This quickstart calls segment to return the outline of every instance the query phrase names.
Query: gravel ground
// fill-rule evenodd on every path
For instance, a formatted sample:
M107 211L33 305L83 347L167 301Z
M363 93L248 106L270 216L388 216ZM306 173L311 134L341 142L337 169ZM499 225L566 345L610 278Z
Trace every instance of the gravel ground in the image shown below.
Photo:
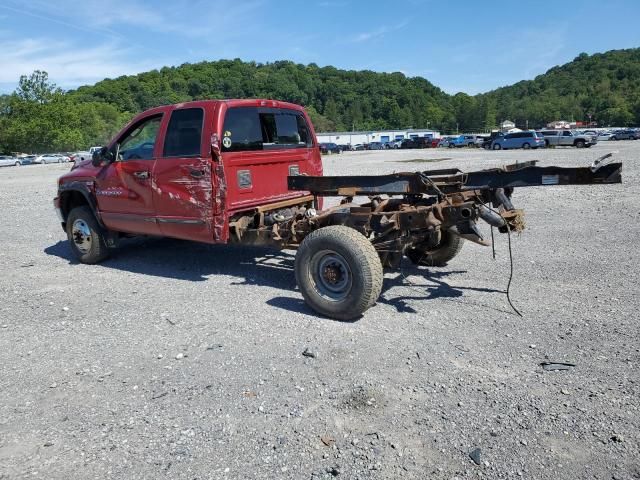
M515 151L439 150L347 153L325 157L326 174L381 173L457 166L467 169L495 166L514 160L540 159L543 165L588 165L593 158L614 148L625 165L622 186L540 187L515 191L515 205L526 209L527 231L513 238L515 268L512 298L525 317L515 316L504 297L509 267L506 236L497 237L497 260L492 260L491 249L469 244L447 268L416 268L405 264L403 273L387 272L381 300L359 320L351 324L318 317L301 301L292 270L294 252L197 244L165 239L132 240L101 266L85 266L74 261L52 207L57 177L69 167L57 165L0 169L0 221L2 225L0 299L0 478L157 479L387 479L520 478L543 479L640 479L640 404L638 325L640 246L640 142L622 142L581 150ZM567 371L544 371L539 364L546 360L576 364Z

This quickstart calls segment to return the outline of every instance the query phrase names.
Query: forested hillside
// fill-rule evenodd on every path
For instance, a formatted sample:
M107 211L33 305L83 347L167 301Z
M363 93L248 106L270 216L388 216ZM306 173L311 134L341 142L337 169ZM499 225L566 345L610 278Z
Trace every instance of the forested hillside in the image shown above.
M45 71L22 77L15 94L0 96L0 151L18 151L73 150L105 142L133 114L153 106L198 99L266 97L285 100L304 105L308 110L318 131L430 127L444 132L489 130L505 119L514 120L520 126L539 127L552 120L586 120L589 113L601 125L640 125L640 48L592 55L582 54L572 62L554 68L534 79L476 96L463 94L448 95L423 78L409 78L401 73L377 73L369 71L350 71L282 61L265 64L228 60L184 65L106 80L68 92L63 92L50 83Z
M197 99L218 98L274 98L304 105L310 111L318 130L367 129L401 126L451 123L455 121L452 116L449 96L423 78L408 78L400 73L377 73L369 71L349 71L328 67L321 68L313 64L307 66L284 61L267 64L224 60L169 67L134 76L102 81L91 87L83 87L70 94L83 101L104 101L118 107L120 111L139 111L158 105Z

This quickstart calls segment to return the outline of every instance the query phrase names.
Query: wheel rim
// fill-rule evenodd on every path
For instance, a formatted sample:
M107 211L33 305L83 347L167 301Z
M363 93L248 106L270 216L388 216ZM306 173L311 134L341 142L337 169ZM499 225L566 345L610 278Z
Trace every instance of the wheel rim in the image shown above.
M333 301L340 301L347 297L352 288L353 280L353 276L348 264L344 258L340 254L326 249L315 254L312 258L310 264L313 283L318 294L327 299Z
M84 254L88 253L91 249L92 244L92 240L91 231L88 225L83 219L78 219L73 222L72 228L72 239L76 247L80 252Z
M526 142L523 146L523 149L529 149L530 147L531 146L527 143Z

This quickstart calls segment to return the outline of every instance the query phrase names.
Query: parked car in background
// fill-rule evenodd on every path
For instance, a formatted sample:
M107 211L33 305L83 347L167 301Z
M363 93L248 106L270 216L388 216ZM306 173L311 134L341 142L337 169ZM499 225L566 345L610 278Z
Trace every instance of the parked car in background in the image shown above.
M441 137L438 143L438 147L448 147L450 142L452 138L450 137Z
M384 148L383 144L380 142L371 142L370 141L368 150L383 150Z
M45 154L37 156L34 160L34 163L42 164L59 163L64 163L69 161L69 157L64 156L60 154Z
M625 129L619 130L614 131L609 140L635 140L640 138L640 134L636 130L630 129Z
M337 144L333 143L319 143L320 151L323 154L333 154L335 153L340 154L342 151L340 147Z
M86 160L90 160L92 159L92 155L90 152L86 151L79 151L81 152L76 152L70 155L70 159L74 164L74 166L77 166L82 162Z
M354 149L354 147L350 144L338 144L338 146L341 150L342 152L347 151L353 151Z
M16 157L8 156L0 156L0 167L13 166L20 166L21 164L20 160Z
M493 141L491 147L494 150L509 149L530 149L545 148L545 143L544 138L538 132L532 131L523 131L521 132L516 132L505 134L504 136L496 137Z
M392 149L400 149L403 141L405 139L397 139L392 141L386 142L385 147L385 148Z
M498 138L504 136L504 133L499 131L494 131L488 136L483 138L482 142L479 146L484 149L488 150L491 149L493 141Z
M600 141L607 141L611 139L612 133L610 132L599 132L597 135L597 140Z
M415 137L402 140L400 148L405 149L417 149L432 148L432 137L426 136L428 137Z
M450 148L473 147L477 146L476 145L476 136L472 135L459 135L459 136L452 138L449 142L447 146Z
M354 145L353 146L353 150L356 151L362 151L366 149L364 144L356 144Z
M591 135L580 134L576 131L568 130L544 130L539 132L544 138L546 146L573 146L579 148L590 147L597 143L597 136Z

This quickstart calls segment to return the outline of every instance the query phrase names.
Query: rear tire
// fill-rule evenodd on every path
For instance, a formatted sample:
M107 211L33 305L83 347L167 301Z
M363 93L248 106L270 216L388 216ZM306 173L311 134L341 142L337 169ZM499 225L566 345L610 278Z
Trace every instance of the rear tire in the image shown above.
M107 258L109 254L105 239L105 231L98 223L89 206L81 206L72 209L67 218L66 223L67 236L72 250L75 255L81 263L90 264L96 264Z
M328 226L317 230L308 235L301 244L295 258L295 274L297 283L306 302L313 310L328 317L343 320L353 320L360 316L377 301L382 289L383 271L379 255L369 240L356 230L343 226Z
M16 161L14 165L17 167L21 166L21 163L18 161Z
M531 145L528 143L524 143L522 146L523 149L527 150L531 148Z
M444 266L460 252L464 243L464 239L457 235L452 234L447 231L443 231L440 243L434 248L422 247L419 245L407 250L406 255L414 264L424 266L435 266L439 267Z

